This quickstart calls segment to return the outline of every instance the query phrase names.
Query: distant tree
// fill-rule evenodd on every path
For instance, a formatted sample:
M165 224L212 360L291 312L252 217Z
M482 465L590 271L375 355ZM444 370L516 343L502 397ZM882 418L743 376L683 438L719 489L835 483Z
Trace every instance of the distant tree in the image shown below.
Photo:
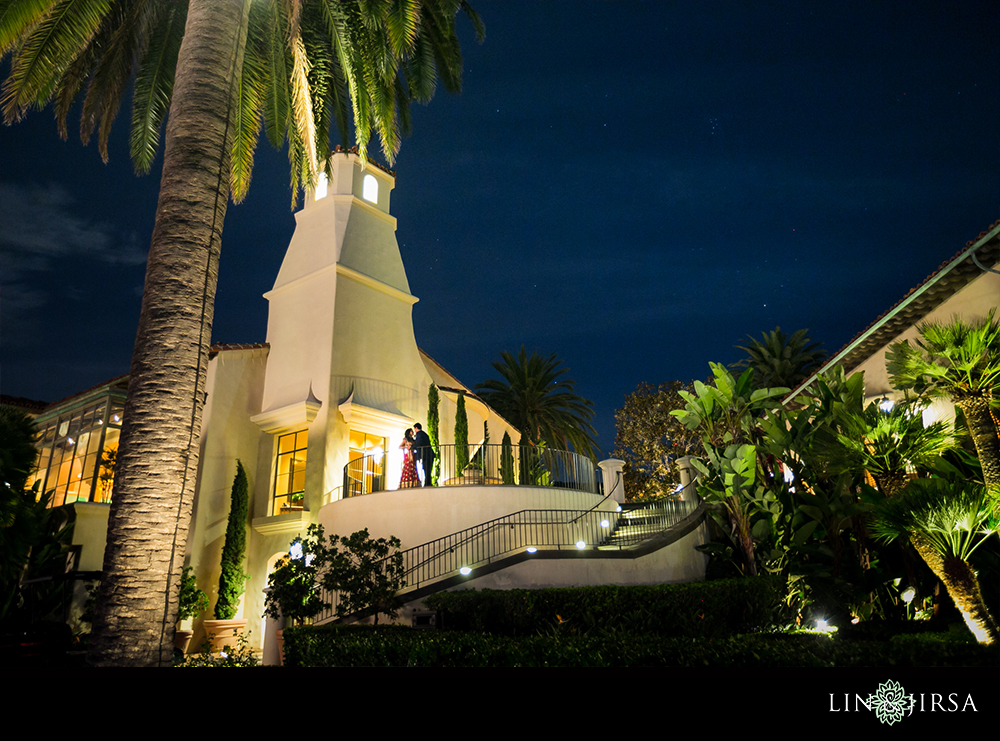
M469 462L468 437L468 421L464 394L460 393L457 402L457 406L454 438L455 436L456 474L460 476Z
M592 402L574 394L575 382L561 377L568 371L554 353L544 358L534 351L529 358L523 345L517 358L507 352L502 353L502 362L493 362L493 367L501 376L501 380L489 380L475 386L478 394L493 408L518 429L521 434L520 445L535 445L543 441L551 448L576 451L593 459L597 458L596 433L591 423L594 415Z
M432 382L428 391L427 433L435 456L431 474L431 486L437 486L440 469L440 417L439 406L440 402L438 389Z
M782 333L779 326L773 332L762 334L762 340L756 340L748 336L745 344L736 347L746 353L746 357L737 363L737 367L750 367L754 372L752 382L754 387L759 389L781 387L795 388L820 368L826 356L819 343L811 343L807 329L801 329L793 333L790 337Z
M616 426L615 446L612 455L625 461L625 497L629 500L661 496L673 490L680 481L676 463L678 458L691 454L698 455L702 453L701 436L689 429L671 412L676 409L683 409L686 403L679 393L682 389L693 390L677 380L655 386L640 382L635 392L625 396L625 405L615 412Z

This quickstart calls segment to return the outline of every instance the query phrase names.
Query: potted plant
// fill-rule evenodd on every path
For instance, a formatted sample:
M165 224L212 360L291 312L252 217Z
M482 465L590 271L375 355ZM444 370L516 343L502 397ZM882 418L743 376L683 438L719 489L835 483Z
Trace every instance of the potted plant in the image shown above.
M265 616L298 626L305 623L331 605L321 598L318 577L320 568L327 560L322 526L311 524L305 537L298 537L292 542L288 554L278 563L268 579L268 586L265 599ZM283 627L276 632L283 664Z
M193 635L192 623L193 619L203 612L209 609L209 601L206 593L198 588L192 567L185 566L182 573L180 589L178 615L179 624L174 637L174 647L185 654Z
M226 644L231 645L245 628L247 620L236 618L248 575L244 572L243 563L246 547L246 526L249 508L248 479L241 462L237 461L238 470L231 490L231 505L222 555L218 597L215 608L215 620L205 620L205 628L213 651L220 651Z

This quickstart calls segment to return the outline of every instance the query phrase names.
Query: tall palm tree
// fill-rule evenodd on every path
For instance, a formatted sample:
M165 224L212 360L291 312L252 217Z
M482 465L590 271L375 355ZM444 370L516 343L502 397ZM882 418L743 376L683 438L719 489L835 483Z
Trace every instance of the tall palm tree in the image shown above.
M262 123L273 143L289 142L293 190L313 182L323 156L329 151L328 132L334 120L345 133L348 99L354 114L355 135L363 157L372 128L376 131L390 163L408 126L408 101L429 99L439 75L450 90L458 90L462 64L453 19L465 2L391 2L271 0L160 2L153 0L6 0L0 4L0 55L12 54L11 73L4 84L0 104L8 123L52 102L64 136L66 114L82 92L81 134L85 143L97 126L102 155L125 89L134 78L132 149L136 169L144 172L154 158L162 121L167 118L163 168L118 458L102 580L91 646L92 663L119 665L170 665L182 565L195 488L199 439L223 222L230 193L239 201L249 185L254 147Z
M576 382L560 377L568 371L554 353L545 358L534 351L529 358L523 345L516 359L509 351L501 353L502 361L492 363L493 367L501 376L500 380L491 379L476 386L476 390L483 400L508 420L522 433L522 444L535 444L543 442L550 447L574 450L593 459L597 457L596 432L591 424L594 414L592 402L577 396L574 392Z
M790 337L782 333L779 326L774 331L762 334L762 341L748 336L745 344L736 347L746 353L746 357L737 364L738 367L749 367L754 371L753 384L755 388L796 387L821 367L825 354L821 349L820 343L811 343L807 330L801 329L793 333Z
M957 318L949 324L926 323L919 328L920 337L911 346L907 340L892 345L887 355L887 367L892 385L901 390L911 389L928 398L948 397L961 408L979 456L985 482L991 488L1000 487L1000 439L992 408L995 404L994 392L1000 383L1000 323L992 310L987 317L969 322Z

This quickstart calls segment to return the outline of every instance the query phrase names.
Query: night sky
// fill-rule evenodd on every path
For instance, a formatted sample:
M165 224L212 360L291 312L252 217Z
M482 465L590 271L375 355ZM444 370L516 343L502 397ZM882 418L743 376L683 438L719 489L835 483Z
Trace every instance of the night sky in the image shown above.
M804 327L831 352L838 349L1000 216L1000 5L994 2L734 3L710 2L474 2L488 30L485 44L476 45L469 23L461 23L465 67L463 95L438 94L428 107L414 106L414 134L402 143L391 207L413 294L416 342L470 387L494 375L490 362L521 347L563 358L579 395L594 400L600 446L609 453L614 440L614 411L638 384L708 376L708 361L733 362L741 355L734 345L779 325L788 332ZM76 134L61 142L49 108L0 131L0 391L52 402L128 371L160 172L136 179L127 152L128 109L121 112L108 166ZM227 214L213 335L216 342L265 341L266 301L294 226L286 156L261 143L249 198Z

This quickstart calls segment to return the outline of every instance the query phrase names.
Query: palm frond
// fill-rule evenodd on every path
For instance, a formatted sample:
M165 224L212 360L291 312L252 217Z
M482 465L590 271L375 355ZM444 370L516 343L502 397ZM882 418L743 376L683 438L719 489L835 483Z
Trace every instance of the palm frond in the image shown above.
M17 46L35 24L56 4L57 0L5 0L0 5L0 58L4 57Z
M127 0L116 5L104 20L95 40L103 38L103 43L95 44L104 49L96 66L83 101L80 129L82 143L87 144L95 126L100 123L98 146L103 162L108 163L107 144L113 122L117 115L124 94L132 76L133 66L141 39L140 31L144 26L144 15L150 13L149 4L140 0Z
M161 129L168 112L172 94L178 56L186 22L187 8L185 3L156 3L156 12L145 17L145 25L141 32L142 46L133 93L130 147L133 166L138 174L148 173L156 156Z
M86 50L111 8L111 0L65 0L52 6L34 23L14 57L10 74L4 85L0 104L7 124L20 120L32 106L43 107L53 96L65 71L77 56Z

